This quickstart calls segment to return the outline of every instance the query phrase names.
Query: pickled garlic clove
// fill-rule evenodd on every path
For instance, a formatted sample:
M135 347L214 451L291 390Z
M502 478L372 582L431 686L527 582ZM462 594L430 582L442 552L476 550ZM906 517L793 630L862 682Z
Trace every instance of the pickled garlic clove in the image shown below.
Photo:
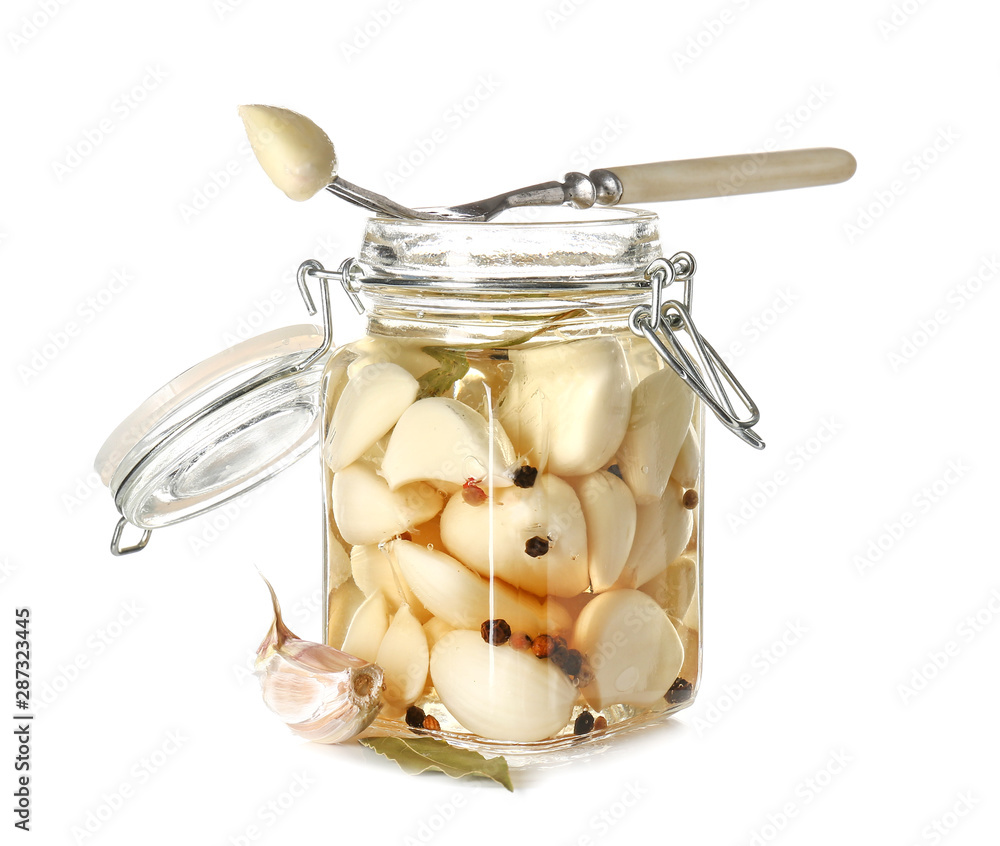
M423 350L424 342L377 336L367 336L351 343L345 349L357 357L347 366L347 376L354 379L362 369L373 364L392 363L401 367L416 379L439 366L439 362Z
M391 363L367 365L350 379L340 396L333 414L329 433L324 448L324 458L332 471L339 471L359 458L392 428L405 410L416 399L418 388L417 380L402 367Z
M571 596L586 590L589 583L587 532L580 503L572 487L564 481L552 475L542 475L531 488L507 488L495 494L491 501L475 505L467 503L462 492L453 494L441 515L441 534L446 547L460 561L483 576L494 575L512 585L539 596ZM532 538L542 546L536 548L531 545Z
M485 642L478 631L452 631L440 639L431 652L430 667L432 681L442 703L453 717L467 730L490 739L526 742L542 740L560 731L569 721L577 691L566 675L551 662L537 659L529 652L519 652L508 646L493 647Z
M389 626L389 609L387 601L381 593L377 592L367 598L358 609L352 619L343 643L343 650L366 660L375 662L380 646Z
M646 594L638 590L623 589L608 591L597 596L582 610L574 628L573 645L588 657L594 679L581 690L587 702L593 708L599 710L614 704L648 707L660 701L676 678L684 659L683 646L675 628L664 611Z
M632 394L630 419L616 459L624 480L631 490L638 505L646 505L658 501L662 496L691 422L694 403L694 392L668 367L643 379Z
M601 337L552 344L532 349L510 349L509 354L514 372L499 407L500 420L518 451L541 470L564 476L586 475L607 465L621 443L630 414L631 388L628 365L620 344L616 339Z
M293 111L279 107L262 105L243 105L238 109L254 154L270 180L291 199L301 201L307 200L333 181L337 172L336 156L332 142L323 130L307 117Z
M395 612L401 605L408 605L412 613L422 622L431 617L399 573L395 571L389 555L375 544L363 546L353 546L350 557L350 566L355 583L368 598L378 592L385 597L391 610Z
M545 603L530 594L520 592L498 580L492 584L447 554L408 541L396 540L387 545L390 554L394 555L404 578L428 611L458 629L479 629L484 620L505 619L512 629L523 631L533 636L543 632L554 633L567 630L571 622L563 607L555 603Z
M368 727L377 715L382 705L383 672L379 667L355 656L328 646L299 639L284 624L273 588L267 582L272 600L275 620L257 652L255 672L259 679L265 704L284 721L294 733L308 740L323 743L336 743L352 739Z
M688 489L696 488L699 479L701 463L701 454L698 435L692 423L689 427L671 472L671 477L682 487Z
M443 636L456 629L441 618L432 616L423 626L424 632L430 649L432 649Z
M637 513L635 501L627 485L613 473L601 470L586 476L572 478L568 480L576 493L582 508L587 530L588 566L590 583L595 593L610 589L621 574L629 555L636 530Z
M640 585L638 589L650 596L671 617L680 620L684 618L697 592L697 567L695 559L689 555L681 555L669 564L664 571L645 583Z
M649 505L638 505L637 510L637 521L635 535L630 553L616 587L634 588L649 581L658 575L686 549L694 527L693 512L682 505L683 491L675 481L670 480L660 501Z
M373 466L365 462L357 461L334 474L331 493L333 515L340 533L347 542L353 545L378 544L434 517L443 507L443 496L431 486L421 482L412 483L391 491L385 480L378 475Z
M482 486L507 487L513 485L506 469L515 463L516 456L510 441L502 427L495 420L490 422L469 407L455 400L442 397L428 397L415 402L402 414L391 434L381 472L392 490L417 481L442 482L461 485L471 477L482 481Z
M367 597L350 579L344 583L330 594L328 605L328 616L327 643L342 649L347 631L354 616Z
M385 689L383 697L387 705L397 709L405 709L421 695L428 677L429 651L428 642L421 624L407 606L403 604L394 615L378 650L376 663L384 671Z

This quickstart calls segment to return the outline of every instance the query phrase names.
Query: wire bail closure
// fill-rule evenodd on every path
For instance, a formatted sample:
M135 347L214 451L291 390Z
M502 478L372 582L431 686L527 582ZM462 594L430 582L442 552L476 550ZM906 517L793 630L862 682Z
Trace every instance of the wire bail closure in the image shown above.
M750 396L712 346L699 332L692 318L693 280L697 267L694 256L682 250L669 259L658 258L647 266L644 275L651 285L650 304L635 307L629 317L629 326L634 335L644 337L671 368L709 407L727 428L756 449L763 449L766 443L750 428L759 422L759 410ZM684 282L683 303L677 300L663 301L664 289L676 281ZM681 343L679 335L682 331L687 333L694 348L697 362ZM742 416L736 412L730 390L747 413Z

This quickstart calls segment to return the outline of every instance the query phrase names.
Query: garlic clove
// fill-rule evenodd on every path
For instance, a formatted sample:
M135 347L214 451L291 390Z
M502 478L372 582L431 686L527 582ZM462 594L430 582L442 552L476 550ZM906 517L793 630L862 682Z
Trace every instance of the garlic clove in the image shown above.
M461 490L451 497L441 516L441 534L446 547L459 561L484 576L492 575L536 595L572 596L586 590L589 583L588 566L588 536L580 503L572 487L556 476L542 474L531 488L506 488L494 494L492 500L474 505L467 503Z
M331 591L340 587L351 575L351 564L349 554L336 539L331 538L327 548L327 589Z
M342 648L347 631L354 616L367 597L352 581L347 581L329 594L328 615L327 642L331 646Z
M676 630L665 612L648 596L639 590L621 589L602 593L587 604L577 620L573 635L574 646L588 657L594 679L581 691L591 708L599 710L615 704L649 707L661 700L676 678L684 659L683 646Z
M490 422L467 406L455 400L442 397L428 397L415 402L402 414L391 434L381 472L392 490L417 481L442 482L461 485L470 478L481 480L484 488L491 483L495 488L513 485L506 469L514 464L516 457L509 439L501 426L494 420Z
M499 406L500 420L519 453L540 469L563 476L585 475L606 466L618 447L625 432L630 411L631 388L628 365L619 341L613 338L600 337L525 349L510 349L509 357L514 366L510 382Z
M408 607L403 604L395 614L378 650L376 662L383 670L386 688L383 697L386 703L393 708L404 709L410 706L421 694L424 689L428 674L429 652L428 642L421 624Z
M352 379L363 369L371 364L392 363L401 367L417 380L428 372L440 366L440 362L424 351L425 342L420 341L406 340L370 335L350 344L346 349L356 357L347 367L347 376Z
M448 623L439 617L432 616L423 626L428 645L431 650L443 636L456 629Z
M399 572L395 572L390 556L376 544L361 546L354 546L351 551L350 560L351 571L356 584L367 597L379 593L385 597L390 609L394 612L402 605L408 605L412 613L422 622L427 620L430 616Z
M697 591L697 567L695 559L688 555L681 555L669 564L660 574L640 585L638 589L650 596L670 616L679 620L684 619Z
M342 742L354 738L370 725L382 706L383 673L380 668L355 656L328 646L299 639L284 624L273 588L267 583L272 599L275 620L258 650L255 666L265 704L284 721L294 733L308 740L324 743Z
M331 470L338 471L357 460L393 427L406 408L415 401L419 387L416 379L400 366L390 363L370 364L363 368L349 381L338 399L324 449L324 456Z
M701 462L701 454L698 435L692 423L689 427L671 472L671 476L682 488L689 489L696 488L699 478Z
M410 484L391 490L385 480L378 475L372 465L362 461L357 461L334 474L331 493L332 509L337 526L345 540L352 545L378 544L434 517L442 508L443 496L429 485L421 482Z
M387 601L383 595L377 592L368 597L361 605L353 617L344 639L343 650L367 661L375 662L379 648L389 626L389 609Z
M513 630L523 631L533 636L543 632L552 634L569 629L570 621L565 608L553 602L545 603L530 594L520 592L498 580L491 583L449 555L408 541L396 540L387 545L390 554L394 556L406 581L428 611L455 628L478 630L483 622L490 619L505 619Z
M630 552L636 529L636 505L628 486L613 473L601 470L586 476L570 478L569 483L576 493L581 505L587 529L589 580L594 593L610 589L620 576Z
M675 481L670 480L660 501L652 504L638 506L636 530L630 554L615 587L634 588L649 581L658 575L686 549L694 529L693 512L682 505L683 491Z
M624 480L631 490L638 505L647 505L658 501L662 496L692 419L694 400L694 393L673 370L666 368L643 379L632 394L630 419L616 458Z
M568 724L578 692L566 675L551 662L539 660L529 653L517 651L508 646L493 647L486 643L478 631L456 630L442 637L432 650L430 662L431 678L442 703L453 717L467 730L490 739L521 742L539 741L554 735Z
M270 180L291 199L301 201L307 200L333 181L337 172L336 156L332 142L323 130L307 117L293 111L279 107L262 105L243 105L238 110L255 156Z

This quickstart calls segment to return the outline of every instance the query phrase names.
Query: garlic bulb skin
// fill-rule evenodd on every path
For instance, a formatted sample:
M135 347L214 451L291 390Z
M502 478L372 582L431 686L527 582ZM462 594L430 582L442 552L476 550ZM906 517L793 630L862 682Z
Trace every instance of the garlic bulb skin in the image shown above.
M600 594L585 606L576 622L573 635L573 645L588 657L593 674L593 680L581 690L588 704L598 710L617 703L647 708L661 700L676 678L683 661L684 649L676 630L666 614L651 597L638 590L622 589Z
M457 559L483 576L494 576L538 596L572 596L586 590L589 583L588 566L588 535L580 503L572 487L558 477L546 474L539 477L531 488L505 488L495 494L491 501L475 505L467 503L461 490L451 497L441 516L441 535L446 547ZM532 539L543 542L544 553L530 546Z
M387 545L390 554L395 556L400 571L414 593L429 612L455 628L478 630L484 621L492 619L505 619L513 630L523 631L533 637L540 633L555 634L569 629L570 619L566 610L555 602L544 603L533 595L521 592L498 580L491 583L447 554L405 540L396 540Z
M530 652L516 651L508 645L496 647L487 644L478 631L456 630L443 636L434 647L430 661L431 679L442 703L461 725L471 732L490 739L523 742L543 740L560 731L569 721L577 691L566 675L551 662L535 658Z
M488 421L481 415L462 403L445 397L429 397L416 401L403 412L391 434L381 469L382 474L392 490L417 481L462 485L469 477L482 481L482 487L505 487L513 485L507 469L515 463L516 455L509 439L497 420Z
M337 402L324 448L324 456L331 470L338 471L357 460L393 427L402 414L415 400L418 390L417 380L399 365L389 363L367 365L348 381Z
M243 105L238 110L255 156L270 180L292 200L303 201L310 198L333 181L337 173L337 162L333 144L323 130L307 117L285 108L263 105Z
M311 741L323 743L337 743L353 739L370 725L382 707L383 672L379 667L355 656L328 646L299 639L284 624L273 588L267 583L272 599L274 618L271 628L258 649L255 667L265 704L287 724L293 733Z
M631 386L628 365L620 343L615 338L599 337L520 350L511 348L509 356L514 368L507 390L501 399L499 409L500 420L518 451L540 470L563 476L586 475L607 465L619 446L628 424L631 396Z
M362 461L357 461L334 474L331 489L332 510L339 530L346 541L353 545L378 544L434 517L443 507L443 496L429 485L421 482L406 485L394 491L390 489L385 480L376 473L374 466Z
M694 393L673 370L666 368L644 378L632 394L630 416L625 434L617 453L616 462L638 505L646 505L656 502L662 497L681 447L689 430L694 404Z

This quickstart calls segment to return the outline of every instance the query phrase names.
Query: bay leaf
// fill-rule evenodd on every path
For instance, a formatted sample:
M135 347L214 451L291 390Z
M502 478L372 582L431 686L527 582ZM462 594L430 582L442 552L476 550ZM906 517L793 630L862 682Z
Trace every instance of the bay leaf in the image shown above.
M507 761L501 756L489 759L474 751L455 747L442 740L430 738L370 737L360 739L361 743L387 758L394 761L407 773L418 774L431 770L441 772L453 778L472 777L485 777L504 786L509 791L513 792Z

